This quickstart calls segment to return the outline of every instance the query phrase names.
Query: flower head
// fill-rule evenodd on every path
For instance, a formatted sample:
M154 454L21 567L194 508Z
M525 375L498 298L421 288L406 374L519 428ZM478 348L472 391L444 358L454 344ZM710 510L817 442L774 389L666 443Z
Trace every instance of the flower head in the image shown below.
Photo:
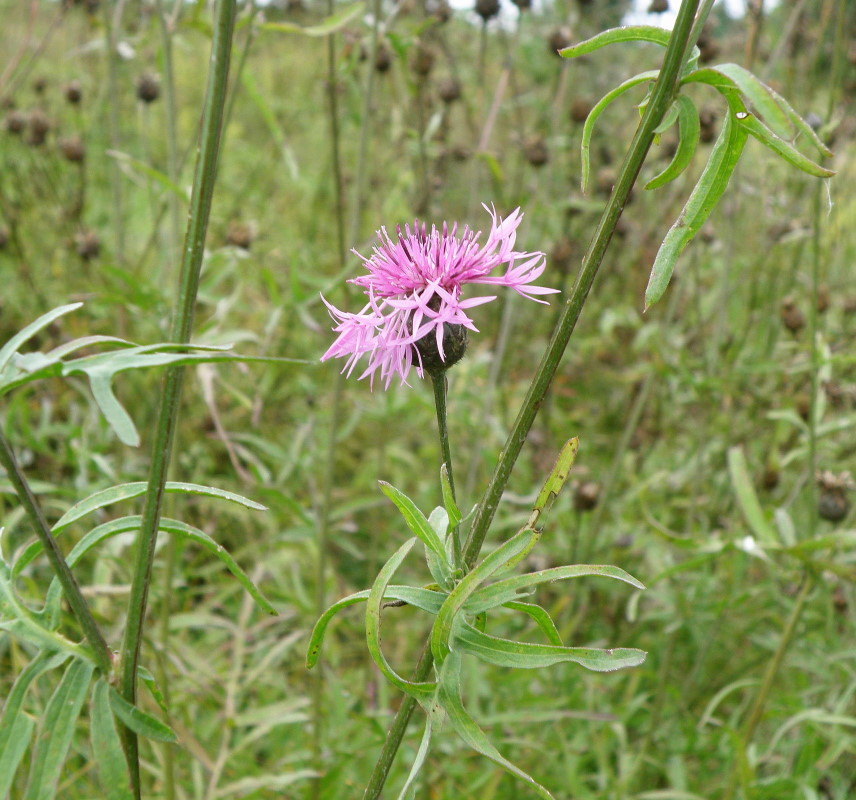
M519 208L504 220L492 209L484 206L492 218L492 226L484 245L479 244L480 233L465 227L459 235L457 223L450 227L444 222L441 230L416 221L412 227L398 228L393 239L384 227L377 232L379 241L368 258L354 251L364 262L368 273L349 281L363 288L368 303L357 314L340 311L325 300L338 336L321 360L344 356L347 360L344 369L350 375L362 355L368 355L368 366L360 376L373 378L378 371L387 388L396 374L404 384L413 366L422 378L424 370L423 355L426 337L434 337L440 360L447 363L460 357L448 357L444 348L451 326L478 331L467 312L471 308L494 300L495 295L462 299L462 288L467 283L505 286L530 299L541 302L537 296L553 293L559 290L531 285L545 270L545 255L540 252L527 253L514 250L516 230L523 215ZM504 264L506 268L503 274L490 274Z

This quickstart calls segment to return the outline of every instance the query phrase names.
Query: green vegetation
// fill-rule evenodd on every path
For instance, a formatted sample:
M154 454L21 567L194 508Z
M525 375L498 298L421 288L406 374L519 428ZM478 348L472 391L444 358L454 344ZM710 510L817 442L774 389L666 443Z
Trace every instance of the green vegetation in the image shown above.
M702 30L686 0L680 38L657 32L603 33L621 22L626 3L572 0L537 10L478 1L478 15L437 3L239 6L232 34L229 5L0 2L0 609L0 798L283 798L381 797L592 800L844 800L856 794L853 469L856 450L856 239L852 201L856 12L846 0L810 0L731 19L717 6ZM402 386L339 377L342 361L318 361L335 338L324 302L355 313L366 300L347 280L361 274L379 228L421 220L489 230L483 202L505 217L522 208L515 249L548 254L538 284L563 290L538 306L500 287L468 287L464 297L496 293L498 301L474 308L467 356L447 372ZM219 34L221 79L232 42L228 92L208 65ZM399 709L400 747L383 743Z

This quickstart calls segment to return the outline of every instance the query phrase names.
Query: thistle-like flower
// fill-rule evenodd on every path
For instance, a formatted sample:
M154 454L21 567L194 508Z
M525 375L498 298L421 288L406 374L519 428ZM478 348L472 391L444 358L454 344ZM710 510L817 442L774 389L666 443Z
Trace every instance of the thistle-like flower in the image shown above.
M420 376L447 368L462 357L466 330L477 331L467 309L492 301L495 295L462 299L462 288L467 283L506 286L529 299L544 303L536 296L554 293L559 290L531 285L545 270L544 253L514 251L516 230L523 216L519 208L504 220L494 210L484 206L492 218L492 227L483 247L478 241L481 234L465 226L459 236L457 223L450 227L444 222L441 230L416 221L413 226L398 227L395 239L383 227L377 232L379 241L368 258L353 250L364 262L368 273L349 281L363 288L369 302L357 314L340 311L324 299L339 335L321 360L344 356L347 360L344 369L349 376L362 356L368 354L368 366L360 376L374 378L378 371L387 389L396 374L404 385L413 366ZM503 275L490 275L501 265L507 265Z

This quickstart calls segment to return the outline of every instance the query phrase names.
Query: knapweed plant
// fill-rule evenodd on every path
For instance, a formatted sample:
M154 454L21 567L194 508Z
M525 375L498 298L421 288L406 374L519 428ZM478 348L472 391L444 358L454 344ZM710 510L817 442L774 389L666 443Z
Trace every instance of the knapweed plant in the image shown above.
M515 253L501 241L518 212L494 225L483 252L468 231L460 241L448 232L416 226L393 238L381 230L381 244L366 262L370 275L354 280L366 291L367 303L357 315L329 307L339 336L324 357L345 357L349 374L363 355L370 357L365 377L379 372L386 387L396 374L404 382L413 366L433 380L443 458L443 505L426 517L403 493L385 484L384 491L396 503L413 535L387 562L370 590L347 597L322 616L314 631L308 661L313 664L329 617L344 606L366 601L366 633L370 654L384 676L405 694L364 794L370 800L379 796L415 705L420 703L428 717L420 748L400 797L407 797L440 721L443 717L469 745L523 779L545 798L550 793L500 755L464 709L459 692L463 655L473 655L490 663L529 668L569 659L598 670L638 664L644 655L638 651L582 651L562 646L544 609L522 604L521 590L552 579L543 572L484 583L517 563L537 541L539 517L563 481L577 444L566 445L524 528L480 561L481 548L516 460L557 369L632 188L654 140L675 124L681 138L671 163L645 187L655 190L684 173L699 143L699 118L692 100L679 92L690 83L705 83L716 89L728 103L723 127L706 167L654 260L645 297L646 307L661 299L681 253L709 217L726 188L748 137L753 136L794 166L821 178L833 174L801 153L792 142L799 135L822 155L830 154L811 127L775 92L737 64L699 69L697 42L713 1L684 0L671 33L651 26L613 29L561 52L565 57L581 56L614 42L653 42L667 47L662 68L638 74L607 94L592 110L583 133L583 188L588 184L588 155L594 123L606 106L633 87L646 83L651 88L639 107L641 119L570 294L482 499L463 521L455 497L446 424L445 370L459 358L473 324L465 310L485 299L461 300L461 282L505 283L526 296L535 293L529 284L544 268L536 254ZM387 662L379 645L380 613L385 604L404 602L436 615L428 645L410 680L399 676ZM531 615L551 644L516 643L487 634L485 612L505 605ZM389 582L417 539L423 543L434 584L428 587L394 586ZM569 566L557 568L552 580L586 574L606 575L640 585L616 567ZM505 276L486 278L500 263L509 263ZM482 266L466 257L485 258Z

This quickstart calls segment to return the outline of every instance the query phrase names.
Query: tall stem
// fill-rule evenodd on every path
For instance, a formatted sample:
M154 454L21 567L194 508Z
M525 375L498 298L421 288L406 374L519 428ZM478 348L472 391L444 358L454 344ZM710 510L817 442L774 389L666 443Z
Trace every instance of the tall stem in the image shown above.
M447 393L448 383L445 371L431 375L435 404L442 458L443 463L445 464L453 496L455 496L455 485L454 481L447 423Z
M531 427L548 391L565 349L572 334L631 190L653 140L656 129L676 95L685 52L693 43L689 35L700 0L685 0L680 9L655 89L626 156L619 176L583 261L581 270L504 447L490 482L478 507L471 532L464 551L465 564L472 566L476 561L510 475Z
M109 678L111 672L112 660L108 646L90 611L77 582L55 540L43 512L24 475L18 464L13 451L1 429L0 432L0 462L26 513L62 587L64 595L81 627L90 646L96 663L103 676Z
M226 95L236 8L235 0L218 0L201 134L179 281L179 292L172 325L171 339L178 343L188 343L192 329L195 303L218 162L221 128ZM167 370L162 392L140 533L137 541L126 625L121 654L120 693L131 703L135 703L137 674L149 588L167 472L176 429L183 375L182 367ZM132 787L137 798L141 795L136 734L126 729L125 736L129 757Z
M470 536L464 550L464 564L469 567L475 564L502 494L533 422L550 386L565 348L573 331L628 197L655 135L655 131L677 93L679 77L687 49L694 43L690 32L700 0L684 0L678 15L655 89L626 156L615 187L599 222L579 275L508 438L488 487L478 507ZM402 700L364 794L364 800L376 800L382 790L393 759L402 740L416 703L410 695ZM430 651L425 651L414 673L413 681L424 681L434 663Z

